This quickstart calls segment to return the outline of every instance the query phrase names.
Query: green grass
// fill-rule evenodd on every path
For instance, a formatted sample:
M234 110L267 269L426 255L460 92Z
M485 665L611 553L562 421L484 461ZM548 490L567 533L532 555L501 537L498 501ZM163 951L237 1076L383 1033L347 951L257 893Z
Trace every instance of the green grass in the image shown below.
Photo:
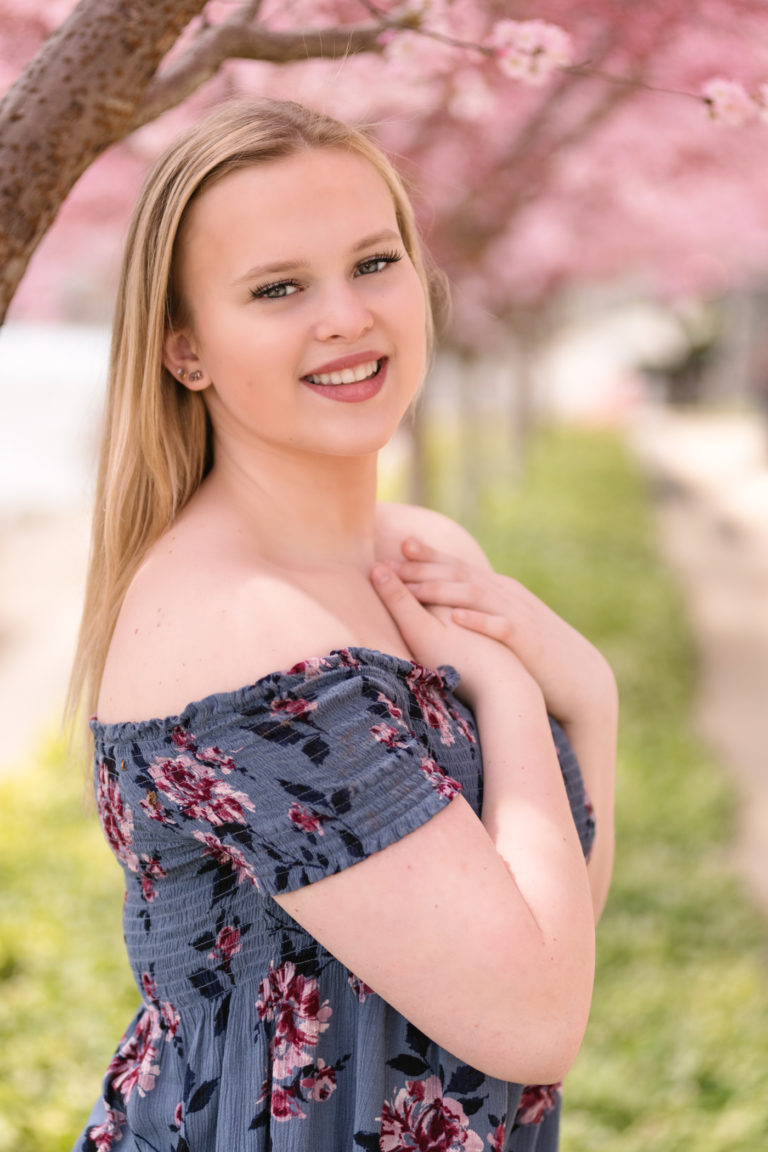
M486 492L476 526L495 564L528 584L605 650L618 674L622 698L616 879L599 934L599 968L589 1033L567 1087L562 1152L759 1152L768 1147L768 987L765 931L733 875L729 851L733 812L728 784L690 729L693 653L680 595L656 556L645 486L614 436L605 433L553 431L542 435L532 449L524 487ZM56 744L0 787L0 1152L68 1152L98 1090L99 1080L137 1001L120 940L121 880L93 816L85 807L81 772Z
M563 1152L760 1152L768 1147L768 983L765 927L744 895L732 869L733 798L726 779L691 730L694 654L680 593L657 557L646 487L615 437L603 433L550 431L533 446L524 487L513 496L487 492L481 516L483 540L496 567L514 574L593 640L607 654L618 676L622 701L617 812L617 865L611 897L599 930L598 969L588 1036L566 1086Z

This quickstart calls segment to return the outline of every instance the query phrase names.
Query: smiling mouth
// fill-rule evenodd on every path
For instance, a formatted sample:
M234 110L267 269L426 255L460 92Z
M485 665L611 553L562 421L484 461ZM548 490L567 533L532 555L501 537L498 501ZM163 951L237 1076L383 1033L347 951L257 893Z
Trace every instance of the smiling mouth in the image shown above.
M380 359L361 364L353 368L347 368L337 372L309 374L303 378L311 383L323 386L333 386L357 383L374 378L381 370L384 361Z

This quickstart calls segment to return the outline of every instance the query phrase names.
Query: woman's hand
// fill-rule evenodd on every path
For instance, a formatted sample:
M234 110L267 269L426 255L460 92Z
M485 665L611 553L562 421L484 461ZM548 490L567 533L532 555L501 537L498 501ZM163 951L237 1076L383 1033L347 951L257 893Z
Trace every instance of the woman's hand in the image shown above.
M595 812L597 833L588 866L596 918L600 915L609 890L614 848L614 789L618 702L616 683L610 666L593 645L514 579L497 575L492 570L437 551L417 538L409 537L402 543L404 561L393 566L415 600L464 629L494 639L514 654L542 691L547 709L564 727L580 765L586 788Z
M450 610L450 619L461 627L497 640L513 652L541 688L549 712L566 727L581 718L585 711L601 705L605 696L615 692L611 670L602 656L592 644L522 585L513 579L438 551L418 539L410 537L401 544L405 560L394 568L415 599L432 609L440 606Z
M372 583L396 624L414 658L426 667L436 668L443 664L451 664L460 674L459 693L475 710L491 688L519 699L521 694L541 704L541 690L514 652L480 629L463 628L453 619L449 610L425 608L399 578L391 566L380 563L375 565L371 573Z

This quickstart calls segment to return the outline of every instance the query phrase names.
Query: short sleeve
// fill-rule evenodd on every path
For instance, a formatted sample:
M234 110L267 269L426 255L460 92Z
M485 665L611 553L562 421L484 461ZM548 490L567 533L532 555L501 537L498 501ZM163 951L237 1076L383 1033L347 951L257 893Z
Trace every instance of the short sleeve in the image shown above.
M584 855L588 860L595 837L595 822L593 809L586 791L578 760L563 728L554 718L550 717L550 725L572 814Z
M162 824L176 844L180 832L189 848L225 862L266 894L287 893L359 862L418 828L443 808L462 789L432 755L405 678L375 664L351 666L337 660L328 667L307 665L263 679L254 689L212 698L152 732L152 738L104 751L110 764L125 763L128 750L134 770L115 769L117 779L134 792L125 802L153 822L155 843ZM445 744L454 756L456 740Z

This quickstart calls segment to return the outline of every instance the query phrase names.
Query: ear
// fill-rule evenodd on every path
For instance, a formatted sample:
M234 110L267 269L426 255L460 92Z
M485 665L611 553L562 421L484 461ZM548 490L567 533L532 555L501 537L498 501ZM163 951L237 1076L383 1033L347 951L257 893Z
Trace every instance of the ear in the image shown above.
M193 391L200 391L209 386L210 380L203 368L187 333L183 331L167 331L163 343L163 363L170 373L184 386Z

